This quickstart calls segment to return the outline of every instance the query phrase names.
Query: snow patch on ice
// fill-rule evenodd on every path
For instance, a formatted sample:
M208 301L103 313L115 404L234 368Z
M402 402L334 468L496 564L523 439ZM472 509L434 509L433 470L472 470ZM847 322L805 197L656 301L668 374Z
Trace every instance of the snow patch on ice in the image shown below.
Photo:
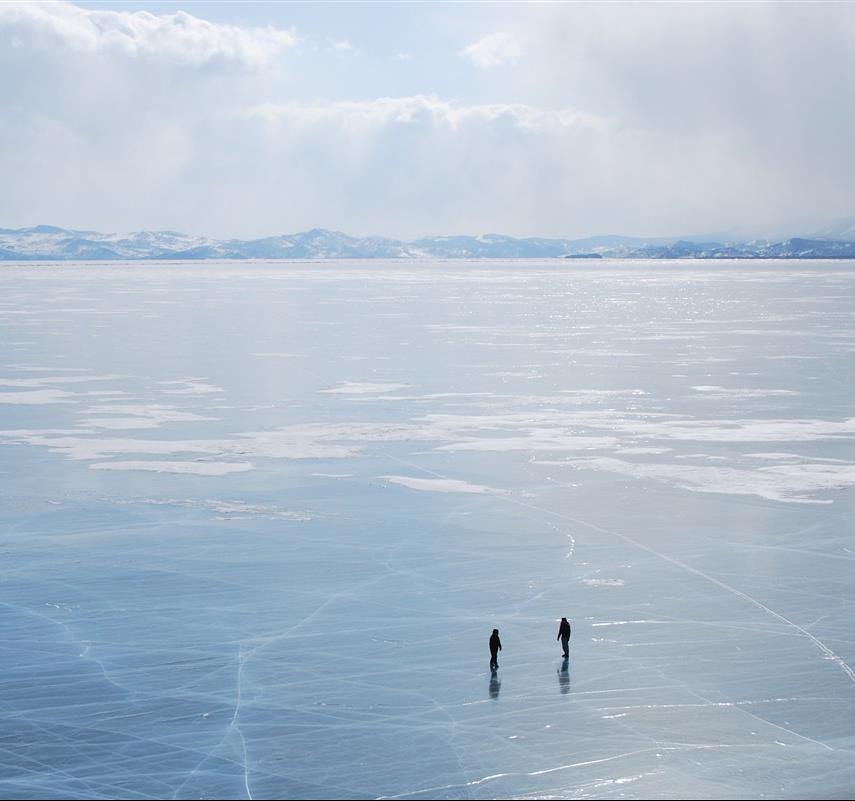
M217 419L179 410L172 406L156 404L133 404L129 405L116 405L92 407L87 410L88 414L93 416L81 420L79 424L90 428L113 429L148 429L157 428L165 423L178 422L191 422L212 421ZM111 415L126 415L124 417ZM110 415L102 417L99 415Z
M453 493L494 494L503 494L504 491L495 489L484 485L470 483L462 480L450 479L429 479L390 475L378 477L393 483L398 484L414 490L423 491Z
M55 389L42 389L38 390L5 393L0 393L0 404L21 405L41 405L67 403L72 403L77 402L69 399L77 397L76 393Z
M45 376L40 377L33 375L23 378L0 378L0 386L9 387L17 387L35 389L59 384L82 383L107 381L126 377L118 374L103 374L78 375Z
M672 452L673 449L665 447L628 447L624 448L620 448L615 452L628 455L646 455L644 454L657 455Z
M855 464L840 464L810 463L764 467L753 470L725 467L632 463L612 458L567 459L565 463L580 469L603 470L642 479L658 480L693 491L740 495L755 495L774 501L806 503L831 503L831 499L818 499L811 497L812 493L855 486Z
M393 391L410 387L412 385L391 382L385 383L359 382L344 382L333 388L321 390L319 392L330 394L360 395L365 394L375 394Z
M161 381L157 383L162 386L177 387L173 389L162 389L163 394L178 395L191 395L191 396L224 392L221 387L208 383L203 377L170 381Z
M740 388L727 388L719 386L698 385L691 388L696 391L718 396L728 396L749 398L752 397L769 397L800 394L794 391L783 389L762 389Z
M203 500L181 499L143 499L132 502L155 506L170 506L203 509L217 513L217 519L223 520L242 519L251 519L284 520L303 522L317 519L318 515L308 511L296 511L283 508L275 505L211 499Z
M253 464L246 462L225 462L147 461L116 461L114 462L94 463L89 465L90 469L124 471L147 471L163 473L191 474L205 476L221 476L236 472L243 472L253 469Z

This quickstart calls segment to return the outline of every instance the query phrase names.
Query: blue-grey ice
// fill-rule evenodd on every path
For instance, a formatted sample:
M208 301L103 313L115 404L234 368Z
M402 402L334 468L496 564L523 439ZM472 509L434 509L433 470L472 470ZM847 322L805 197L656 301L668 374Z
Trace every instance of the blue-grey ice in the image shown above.
M855 402L855 264L804 262L386 263L4 265L0 271L0 649L0 796L7 798L536 798L553 797L760 798L848 797L855 791ZM562 615L573 623L569 665L563 665L556 633ZM501 668L491 677L487 641L493 627L502 632Z

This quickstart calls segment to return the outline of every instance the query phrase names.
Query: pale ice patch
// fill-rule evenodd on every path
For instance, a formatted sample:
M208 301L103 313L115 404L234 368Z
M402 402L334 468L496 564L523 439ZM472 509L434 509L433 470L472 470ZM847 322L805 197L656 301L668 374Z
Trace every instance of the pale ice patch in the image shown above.
M672 452L673 449L665 447L652 447L641 446L637 447L630 447L620 448L615 452L628 455L643 455L647 454L654 455L662 454Z
M849 463L836 464L822 463L804 463L800 464L777 465L760 469L764 474L785 477L796 482L803 482L807 490L842 489L855 485L855 464Z
M22 372L86 372L88 368L78 367L50 366L42 366L24 365L19 363L5 364L6 368ZM25 344L33 344L31 343L22 343Z
M628 433L668 439L685 440L731 442L773 441L788 442L848 438L855 436L855 418L847 418L839 421L810 419L698 420L637 421L633 420L617 421L615 425Z
M423 438L447 442L436 449L442 451L469 451L492 452L523 450L541 451L598 449L618 447L623 444L616 436L598 436L583 432L583 421L596 419L596 413L585 414L569 413L556 410L545 410L523 413L468 415L432 414L420 419ZM608 414L603 419L612 419Z
M85 431L78 428L73 429L0 429L0 440L7 440L11 442L17 442L31 444L31 438L37 437L58 436L78 436L84 433L90 434L94 434L94 431Z
M587 579L582 579L582 583L586 584L586 585L595 587L612 586L624 586L626 582L622 579L606 578L589 578Z
M42 447L77 460L90 460L108 458L117 454L140 454L164 456L185 453L224 458L322 459L351 457L360 453L361 445L367 442L399 441L428 439L432 436L420 428L407 425L361 423L319 424L293 425L267 431L247 432L220 439L169 439L101 438L80 436L84 431L76 432L77 436L54 436L37 431L17 431L11 434L0 433L0 438Z
M390 475L378 477L393 483L398 484L414 490L423 491L453 493L494 494L501 494L505 491L495 489L484 485L474 484L461 480L441 478L437 479L429 479Z
M374 400L419 401L444 400L460 399L460 400L479 397L480 398L491 398L502 397L489 392L470 392L466 393L454 392L444 392L440 393L433 393L418 395L391 395L383 394L366 396L363 400Z
M153 429L170 422L191 422L212 421L217 419L179 410L172 406L157 404L137 404L115 405L91 407L85 411L91 416L80 420L80 424L90 428L113 429Z
M35 389L60 384L99 382L125 378L126 376L115 374L100 374L80 375L74 374L72 375L48 376L37 376L33 375L23 378L0 378L0 386L9 387L17 387Z
M225 443L217 440L149 440L125 438L96 438L76 436L46 436L35 434L15 438L33 445L43 446L54 452L60 453L71 459L80 460L90 460L108 458L115 454L135 454L168 455L183 453L194 453L215 456L223 454Z
M727 396L747 398L758 397L756 398L792 395L800 394L792 390L782 389L763 389L741 388L727 388L719 386L698 385L690 387L695 391L717 396Z
M495 333L505 333L502 329L492 326L454 324L453 324L428 324L422 327L428 330L443 331L449 331L463 333L471 332L486 333L492 332Z
M435 450L453 452L568 452L614 450L627 455L667 453L670 449L655 440L674 440L722 442L812 440L855 436L855 417L840 421L807 419L783 420L697 420L661 414L604 409L581 411L554 408L508 411L521 404L548 403L558 397L569 398L574 396L509 396L488 398L490 412L475 414L431 414L401 423L381 422L302 423L269 430L228 435L219 439L152 440L32 435L26 440L29 444L47 447L75 459L98 459L118 454L147 454L163 456L180 453L193 453L225 459L271 458L275 459L346 458L360 453L367 443L417 441L434 443ZM90 407L82 424L91 428L150 428L165 422L190 422L210 419L163 404L130 404L126 402L106 408ZM724 456L698 455L707 460L724 460ZM52 389L35 392L64 392ZM63 402L63 395L54 402Z
M615 437L601 437L581 436L552 430L542 429L527 432L520 436L506 437L468 437L449 444L439 446L436 450L456 452L470 451L483 452L529 451L568 451L610 449L617 447L621 442Z
M316 519L317 516L305 511L300 512L281 509L275 507L239 502L222 502L210 501L207 505L218 514L216 519L225 520L257 519L259 518L271 520L285 520L297 522L306 522Z
M111 418L105 417L103 418L91 418L81 420L80 425L90 429L131 430L138 430L153 429L159 427L160 423L140 417L123 417Z
M207 499L203 500L183 499L144 499L132 502L156 506L171 506L202 509L214 512L220 520L252 519L283 520L299 522L304 522L317 519L318 515L312 512L304 510L297 511L269 504L248 503L244 501Z
M164 461L118 461L114 462L94 463L89 465L90 469L124 471L147 471L163 473L191 474L205 476L221 476L236 472L244 472L253 469L253 464L248 462Z
M298 425L277 430L245 433L222 439L175 440L68 436L50 436L36 431L15 433L9 436L0 431L0 438L41 446L75 460L90 460L108 458L117 454L175 455L183 453L225 458L265 457L278 459L341 458L357 455L359 448L336 443L340 430L335 426ZM365 435L376 430L375 439L407 438L394 435L394 427L365 425ZM347 432L351 426L343 426Z
M390 382L383 383L365 382L343 382L334 388L319 390L324 393L354 395L384 393L410 387L412 385Z
M855 485L855 464L834 465L818 464L779 465L754 469L742 469L726 467L662 464L639 464L606 457L598 458L570 459L563 462L579 469L603 470L630 476L636 479L661 481L693 491L739 495L756 495L773 501L808 503L833 503L828 499L817 499L810 496L818 492L845 489Z
M163 394L180 395L202 395L223 392L222 388L209 383L203 378L191 378L182 380L162 381L158 382L159 385L164 386L175 387L176 388L162 390Z
M358 454L360 450L358 446L342 444L342 440L358 441L364 439L347 425L300 424L267 431L252 432L240 434L237 439L227 442L228 448L238 453L248 453L259 457L296 459L315 458L347 458ZM375 428L370 424L365 424L366 430Z
M560 393L594 399L602 398L625 397L635 397L644 396L648 394L645 390L634 388L636 389L608 390L595 390L591 389L577 390L560 390Z
M141 417L105 417L103 418L90 418L81 420L81 425L89 429L129 430L142 430L158 428L164 422L171 422L167 420L158 421ZM209 418L197 417L197 420L212 420L215 418Z
M55 389L42 389L37 390L14 392L0 392L0 404L21 405L40 405L66 403L75 403L71 399L77 397L76 393Z

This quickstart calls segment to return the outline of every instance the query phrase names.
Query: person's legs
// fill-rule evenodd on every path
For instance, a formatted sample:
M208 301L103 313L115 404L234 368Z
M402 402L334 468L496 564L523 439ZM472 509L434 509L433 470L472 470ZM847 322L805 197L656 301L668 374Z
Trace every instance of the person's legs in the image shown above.
M565 658L569 658L569 638L565 636L562 636L561 641L562 646L563 650L563 655Z

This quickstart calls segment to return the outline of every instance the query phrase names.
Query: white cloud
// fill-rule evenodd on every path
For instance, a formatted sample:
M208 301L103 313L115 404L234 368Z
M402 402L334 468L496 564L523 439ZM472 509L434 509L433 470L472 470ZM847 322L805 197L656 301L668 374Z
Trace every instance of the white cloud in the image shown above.
M293 31L266 27L243 27L209 22L181 11L171 14L157 15L144 11L134 12L84 9L65 2L0 4L0 35L5 34L14 46L44 49L60 47L83 52L113 52L132 57L145 57L167 59L184 64L199 65L214 61L232 62L249 67L260 67L273 62L282 50L294 46L298 39Z
M476 104L468 105L440 98L435 95L417 95L404 97L384 97L368 101L344 101L308 104L286 103L263 103L247 109L245 114L283 125L316 125L326 123L350 130L402 125L429 124L443 126L456 132L467 125L476 123L495 124L506 122L521 130L558 132L578 128L605 131L614 122L599 116L572 109L549 110L518 103L508 104Z
M513 35L501 31L484 37L478 41L467 46L461 51L461 55L468 59L478 68L484 69L511 64L516 64L522 54L522 47Z
M208 22L191 15L81 9L69 3L6 3L0 2L0 169L7 191L0 194L0 226L16 227L41 223L106 230L168 228L215 236L259 236L320 226L355 233L397 236L492 231L521 235L581 236L603 232L680 235L797 220L851 216L855 207L855 185L844 178L855 170L855 113L845 99L855 93L855 4L673 4L657 9L647 5L507 4L470 5L465 15L441 5L401 15L394 45L381 30L390 8L365 7L371 25L345 20L314 48L288 27L299 15L290 4L269 5L282 20L277 28ZM485 31L512 31L485 37L460 52L460 42L474 41ZM357 41L365 52L357 59L342 44ZM524 57L525 70L495 67ZM412 51L414 62L395 65Z
M350 53L354 51L352 44L346 39L334 43L331 48L333 51L341 53Z

